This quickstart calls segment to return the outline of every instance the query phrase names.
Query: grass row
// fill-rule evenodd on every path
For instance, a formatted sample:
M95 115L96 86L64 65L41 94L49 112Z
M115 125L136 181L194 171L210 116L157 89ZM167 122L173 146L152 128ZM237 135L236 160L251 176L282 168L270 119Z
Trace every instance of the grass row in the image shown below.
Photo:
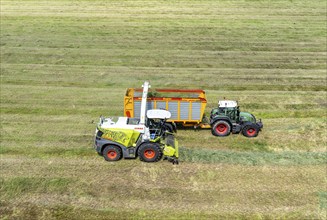
M230 213L209 213L205 212L201 213L197 213L193 211L188 211L168 212L159 208L156 210L143 209L133 210L118 210L114 208L109 208L97 210L98 209L83 207L73 207L69 205L56 205L51 207L30 203L21 203L18 208L10 204L4 202L0 202L1 206L0 209L2 218L7 218L13 216L23 216L29 219L37 219L42 218L47 215L47 219L59 219L68 218L74 220L83 219L87 219L91 220L95 219L99 220L113 219L162 219L173 220L178 219L185 220L208 219L237 219L254 220L267 219L271 220L276 219L299 219L304 218L308 219L323 218L324 212L322 211L320 215L312 214L303 215L303 212L297 211L292 211L286 214L278 212L274 213L236 213L238 212Z
M256 216L272 219L277 216L288 218L318 218L323 215L325 208L324 178L325 174L325 165L285 166L277 166L273 165L260 166L229 164L183 163L179 166L174 166L169 163L162 162L153 164L142 163L132 160L127 160L114 163L109 163L102 160L87 158L74 159L70 158L54 157L50 159L39 159L24 157L8 156L1 161L1 165L4 169L1 178L0 196L1 200L1 217L16 216L30 216L39 217L43 215L50 217L64 218L74 215L79 217L79 211L92 209L96 219L105 214L112 214L114 219L126 214L123 207L128 207L128 213L137 218L157 218L164 213L169 213L168 218L180 217L186 219L229 217L252 218ZM286 206L292 209L285 211Z
M180 162L199 163L229 164L250 165L256 165L260 166L265 165L278 165L282 166L305 165L322 165L327 163L327 152L283 152L279 153L275 152L248 152L226 151L222 150L187 148L181 147L179 152L180 156ZM76 148L50 147L46 148L38 147L29 147L28 151L21 149L23 148L5 147L1 147L0 151L0 155L4 156L8 155L23 156L33 158L41 158L48 159L60 157L75 159L73 158L81 158L88 159L96 157L96 154L94 150L89 148Z
M42 64L77 65L123 66L150 67L173 67L186 68L190 67L195 68L255 68L260 69L264 68L271 69L277 68L284 69L326 69L326 64L325 59L326 53L315 53L311 56L298 54L270 53L250 53L240 54L239 52L233 53L219 52L215 53L207 52L195 51L191 54L188 50L182 51L172 51L171 54L162 54L161 50L152 51L135 50L130 54L121 50L117 51L105 50L101 51L97 50L92 51L87 49L83 52L79 49L74 51L71 49L67 50L63 49L49 49L21 48L3 47L1 51L3 59L6 63L29 64L29 63Z
M205 149L194 149L180 148L180 155L181 161L197 163L224 163L231 164L254 165L280 165L284 166L297 165L313 165L326 164L327 160L327 152L284 152L280 153L248 152L243 152L221 151Z

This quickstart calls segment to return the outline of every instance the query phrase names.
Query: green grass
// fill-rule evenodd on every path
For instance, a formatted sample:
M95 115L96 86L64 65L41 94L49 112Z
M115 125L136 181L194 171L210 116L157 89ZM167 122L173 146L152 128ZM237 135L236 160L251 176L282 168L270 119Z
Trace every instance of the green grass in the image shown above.
M74 218L91 209L95 216L102 216L110 212L115 219L129 214L138 218L160 218L160 214L172 219L179 217L185 219L192 217L212 218L220 216L225 218L230 217L250 218L254 216L270 218L275 218L279 216L302 218L316 218L324 211L324 207L320 208L323 203L323 191L325 184L325 165L290 165L282 166L271 165L257 166L242 164L229 164L219 163L215 164L182 162L179 166L173 166L168 163L144 164L137 160L125 160L114 163L109 163L97 157L87 159L77 158L53 157L47 160L24 157L8 156L0 161L3 168L2 176L1 201L6 204L1 210L8 215L13 212L20 212L29 215L33 214L32 210L36 209L35 217L41 217L45 211L49 217L57 216ZM120 207L130 207L126 210ZM280 209L286 210L280 213ZM20 177L15 177L14 173Z
M18 196L24 193L29 193L33 194L42 193L52 193L50 192L60 193L64 194L65 193L70 182L70 180L69 179L61 178L53 178L49 179L45 178L23 177L16 177L14 178L6 181L2 179L0 180L1 184L1 194L9 197L5 198L8 199L12 197Z
M221 151L198 149L193 150L185 148L180 148L180 154L181 160L186 162L201 163L225 163L232 164L255 165L317 165L321 165L326 164L327 160L327 152L321 153L316 152L304 153L287 152L279 153L274 153L252 152L243 152Z
M2 0L1 5L1 26L0 39L1 71L0 111L1 127L0 166L0 218L9 219L227 219L326 219L326 163L327 125L326 74L327 37L326 2L322 0L311 1L307 0L271 1L265 0L217 1L213 0L155 1L88 0L76 1L60 0L56 1L32 0L16 1ZM217 106L218 99L224 98L238 100L242 110L251 112L263 120L264 128L257 138L248 139L239 134L221 138L213 137L209 130L179 130L177 136L181 149L181 164L175 167L166 162L146 164L136 160L123 160L116 163L106 163L92 148L95 123L100 115L118 116L123 114L123 99L126 88L141 86L145 80L149 80L153 88L185 88L206 90L208 102L206 112Z

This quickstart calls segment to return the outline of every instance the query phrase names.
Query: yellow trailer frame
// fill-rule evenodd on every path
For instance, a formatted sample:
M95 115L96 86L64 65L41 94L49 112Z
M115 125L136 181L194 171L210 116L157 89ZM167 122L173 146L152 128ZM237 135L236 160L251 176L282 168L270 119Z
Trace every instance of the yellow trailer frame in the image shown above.
M206 95L204 90L191 90L183 89L185 90L173 89L156 89L152 90L149 90L147 101L147 110L152 109L164 109L170 111L172 115L171 119L168 120L168 122L173 122L179 125L186 127L193 127L210 128L210 125L204 121L204 114L207 102ZM136 88L127 88L124 99L124 116L134 118L139 117L140 113L140 105L142 97L142 89Z

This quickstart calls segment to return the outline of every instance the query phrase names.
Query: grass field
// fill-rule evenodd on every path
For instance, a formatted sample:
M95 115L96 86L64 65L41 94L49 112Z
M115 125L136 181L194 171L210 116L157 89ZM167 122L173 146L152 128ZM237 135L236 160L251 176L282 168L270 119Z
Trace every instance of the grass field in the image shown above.
M243 0L163 1L101 0L89 1L1 0L1 74L0 219L233 219L326 219L327 207L327 150L327 92L326 57L327 53L326 0ZM206 90L208 99L207 114L223 97L238 100L243 110L251 112L263 120L264 128L257 138L248 139L240 135L219 138L212 136L209 130L179 130L177 135L181 148L180 165L176 166L164 161L153 164L142 163L138 160L124 160L114 163L105 162L92 148L95 123L100 115L118 116L123 114L123 98L126 87L141 87L144 80L149 80L153 88L197 88Z

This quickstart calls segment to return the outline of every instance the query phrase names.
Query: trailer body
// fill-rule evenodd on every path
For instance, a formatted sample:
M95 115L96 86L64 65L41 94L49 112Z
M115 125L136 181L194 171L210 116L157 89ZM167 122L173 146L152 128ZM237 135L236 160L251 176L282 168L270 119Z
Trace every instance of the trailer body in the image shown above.
M204 114L207 102L206 95L204 90L173 89L154 89L149 91L147 102L146 110L155 109L165 109L171 113L171 118L166 122L172 122L178 125L181 125L185 127L195 127L210 128L210 124L204 121ZM127 117L136 117L140 115L141 104L142 96L142 89L134 88L128 88L125 95L124 100L124 115Z

